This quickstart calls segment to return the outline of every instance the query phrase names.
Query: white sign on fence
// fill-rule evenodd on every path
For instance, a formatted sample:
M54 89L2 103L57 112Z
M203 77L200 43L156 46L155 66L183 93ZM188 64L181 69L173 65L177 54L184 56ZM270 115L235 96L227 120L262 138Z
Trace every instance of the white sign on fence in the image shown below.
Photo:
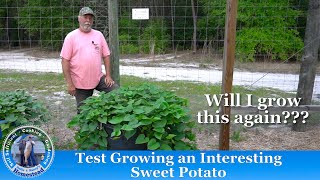
M149 18L149 8L133 8L132 11L132 19L135 20L148 20Z

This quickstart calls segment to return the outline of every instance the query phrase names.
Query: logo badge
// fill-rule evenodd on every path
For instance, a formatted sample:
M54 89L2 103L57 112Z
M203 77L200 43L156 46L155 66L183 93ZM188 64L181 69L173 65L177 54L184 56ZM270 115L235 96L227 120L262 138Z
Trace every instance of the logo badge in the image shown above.
M38 127L32 126L21 126L11 131L6 137L3 144L2 154L3 160L8 169L16 175L22 177L26 178L30 178L39 176L45 172L49 168L53 161L54 157L54 147L52 141L48 135L43 130Z

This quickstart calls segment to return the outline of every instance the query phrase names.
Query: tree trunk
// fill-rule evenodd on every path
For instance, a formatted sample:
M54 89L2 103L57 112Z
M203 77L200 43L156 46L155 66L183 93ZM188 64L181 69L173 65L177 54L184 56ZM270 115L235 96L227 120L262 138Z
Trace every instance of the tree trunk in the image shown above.
M193 34L192 45L192 49L193 53L196 53L197 48L196 44L197 40L197 17L196 13L194 0L191 0L192 11L193 21Z
M320 42L319 40L320 32L320 21L319 23L320 15L320 0L309 0L309 4L306 29L305 38L305 47L304 54L302 58L302 63L300 69L299 81L297 93L296 97L301 99L300 105L307 105L311 104L315 78L316 72L316 66L319 54L318 55ZM298 117L300 118L293 124L292 130L302 132L306 130L306 124L302 121L302 117Z
M174 28L175 30L174 26L175 28L174 19L175 14L174 12L174 8L175 8L173 4L173 1L171 0L171 7L170 5L171 9L171 33L172 47L173 53L175 50L175 43L174 41L175 35Z
M108 11L109 19L108 17L109 31L109 43L111 54L110 56L111 72L112 70L111 75L114 81L119 85L120 85L120 80L119 61L119 43L118 24L118 0L108 0Z

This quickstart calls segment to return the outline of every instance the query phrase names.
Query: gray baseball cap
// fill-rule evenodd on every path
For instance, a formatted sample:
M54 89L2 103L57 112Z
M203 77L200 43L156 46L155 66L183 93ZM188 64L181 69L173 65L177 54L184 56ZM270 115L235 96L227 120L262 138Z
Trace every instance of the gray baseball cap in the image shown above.
M95 16L95 15L92 9L88 7L83 7L79 12L79 16L83 16L87 14L91 14L91 15Z

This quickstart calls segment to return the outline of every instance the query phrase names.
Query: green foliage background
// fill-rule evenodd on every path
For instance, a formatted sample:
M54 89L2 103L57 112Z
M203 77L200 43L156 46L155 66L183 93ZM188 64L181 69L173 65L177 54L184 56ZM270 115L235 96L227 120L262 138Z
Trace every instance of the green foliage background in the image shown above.
M39 44L43 47L52 48L56 50L60 49L62 45L61 43L66 35L68 33L78 27L77 22L77 14L79 10L78 8L75 9L69 8L73 6L79 7L78 0L69 1L53 0L48 1L46 0L30 0L25 4L25 8L18 9L19 20L18 23L21 27L25 28L31 37L38 38Z
M238 9L237 28L237 47L236 49L238 57L241 61L255 61L255 55L262 55L266 56L271 60L286 60L292 56L298 58L300 57L295 53L303 49L303 42L297 29L297 18L301 15L301 11L289 7L287 3L293 3L293 1L282 1L270 0L266 1L248 0L239 1ZM208 25L215 27L224 27L226 11L225 12L226 0L217 0L213 1L207 0L201 0L206 6L205 12L209 14ZM224 32L214 27L209 34L216 35L210 38L221 39ZM199 26L204 26L206 19L199 20Z
M253 61L262 56L269 60L286 60L289 58L300 60L299 56L303 47L304 30L308 0L290 0L286 1L272 0L261 1L253 0L240 0L238 7L237 38L237 57L242 61ZM44 48L48 48L54 50L60 50L63 40L67 33L78 27L77 16L79 9L83 6L90 6L99 13L96 20L98 30L103 31L107 37L107 11L106 2L101 0L93 1L88 1L74 0L70 1L60 0L30 0L26 1L14 0L0 1L0 15L7 18L0 19L0 30L2 41L0 46L9 43L11 46L24 45L19 42L34 44ZM120 47L121 53L129 54L144 53L150 53L150 48L153 42L156 42L154 52L158 54L167 52L175 48L179 50L184 50L191 49L193 26L192 10L190 1L180 0L173 1L167 0L151 1L143 0L139 1L129 0L119 0L120 13L119 23ZM196 0L197 22L197 47L201 48L210 41L215 42L221 42L224 38L224 30L226 6L226 0ZM143 4L150 9L150 21L143 21L132 20L130 15L132 7L139 7ZM222 49L223 43L218 43L213 48L219 51Z

